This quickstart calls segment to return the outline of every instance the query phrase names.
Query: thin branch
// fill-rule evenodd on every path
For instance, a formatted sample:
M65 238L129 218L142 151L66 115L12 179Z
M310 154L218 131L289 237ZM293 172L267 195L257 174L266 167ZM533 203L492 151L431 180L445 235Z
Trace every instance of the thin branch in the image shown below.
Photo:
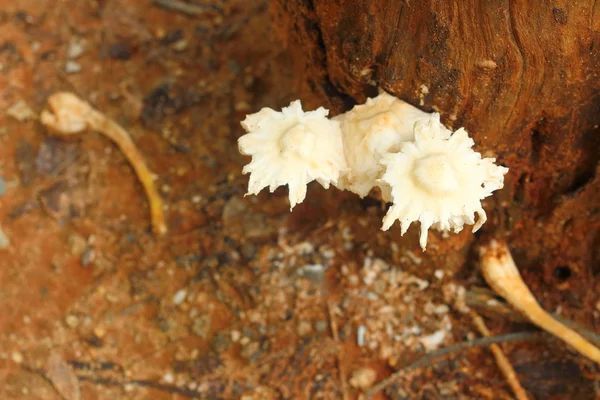
M533 341L538 340L542 337L542 333L529 331L527 332L520 332L494 336L479 338L462 342L455 344L430 353L426 355L414 362L404 367L376 385L371 388L366 394L366 398L368 399L378 392L382 390L400 378L406 372L425 366L437 363L451 354L475 347L482 347L500 343L522 341Z
M334 305L330 302L328 302L327 305L332 333L333 338L337 346L338 372L339 370L343 400L349 400L349 396L347 378L346 370L342 358L340 351L341 351L341 346L338 333L339 331L337 320L335 317Z
M207 13L208 12L216 12L222 15L223 10L215 4L192 4L177 0L153 0L153 3L157 6L164 9L181 13L188 16L199 16Z

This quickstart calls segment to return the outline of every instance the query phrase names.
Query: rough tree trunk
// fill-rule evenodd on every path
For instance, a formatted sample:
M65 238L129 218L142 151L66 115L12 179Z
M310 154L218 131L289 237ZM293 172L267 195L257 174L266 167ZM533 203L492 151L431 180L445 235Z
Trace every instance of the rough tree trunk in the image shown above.
M565 302L570 306L570 315L589 324L598 299L596 274L600 273L600 176L598 165L600 154L600 0L569 1L525 0L512 1L324 0L273 0L273 11L280 30L302 67L301 79L308 80L313 93L335 113L348 109L356 101L363 101L378 86L423 109L439 111L445 124L455 129L464 126L473 136L479 150L486 155L496 155L500 163L510 168L504 189L485 204L490 220L484 227L484 234L506 236L520 266L537 295L550 307ZM430 258L441 255L446 267L456 270L465 264L475 238L470 234L451 237L424 255ZM547 296L559 288L561 295ZM413 249L416 238L407 239Z

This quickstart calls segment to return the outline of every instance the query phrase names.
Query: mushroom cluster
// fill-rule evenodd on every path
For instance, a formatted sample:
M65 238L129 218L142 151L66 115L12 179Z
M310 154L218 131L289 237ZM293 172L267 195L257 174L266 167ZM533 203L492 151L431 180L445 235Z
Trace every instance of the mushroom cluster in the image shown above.
M299 100L293 102L279 113L267 107L249 116L240 124L248 132L239 139L239 151L253 157L242 173L250 173L248 194L256 194L268 186L272 192L279 186L288 185L291 208L305 199L308 183L316 179L326 189L331 184L342 190L349 190L364 198L375 186L380 189L384 200L392 204L383 220L382 230L388 230L396 220L400 221L402 236L413 222L420 221L420 245L425 251L429 229L460 232L465 224L473 225L473 232L479 229L487 219L481 201L502 187L507 168L496 165L494 158L484 158L472 149L474 143L463 128L453 132L441 125L439 113L426 113L387 93L383 93L341 115L328 119L328 111L322 108L309 112L303 111Z

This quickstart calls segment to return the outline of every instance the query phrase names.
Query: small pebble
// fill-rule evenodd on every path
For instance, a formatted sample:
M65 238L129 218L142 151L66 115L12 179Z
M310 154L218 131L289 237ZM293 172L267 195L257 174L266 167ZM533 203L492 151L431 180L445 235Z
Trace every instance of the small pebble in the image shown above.
M4 195L6 191L6 185L3 177L0 176L0 196Z
M350 385L355 388L362 389L362 390L370 388L374 384L377 377L376 371L370 368L359 368L353 372L349 381Z
M249 337L246 336L242 337L239 341L239 343L243 346L247 345L250 341L251 341Z
M187 40L183 39L181 39L174 43L172 46L173 49L178 52L182 52L186 50L188 48L188 44Z
M308 264L298 268L297 272L299 275L308 279L314 283L317 284L323 283L325 278L325 272L326 268L320 264Z
M202 315L193 321L192 329L193 333L199 336L204 338L208 337L211 325L211 319L210 315Z
M359 277L355 274L353 274L348 277L348 281L349 285L354 286L358 286L359 282L360 284L360 280Z
M70 60L66 62L64 71L68 74L74 74L79 73L82 69L82 65L74 61Z
M113 293L109 292L107 292L104 297L110 303L117 303L119 299L118 296Z
M69 235L68 239L69 251L71 255L76 256L81 256L87 247L87 243L85 239L81 235L74 233Z
M240 355L245 358L252 361L256 360L261 351L260 346L258 342L250 342L248 345L244 346L244 347L241 352Z
M85 49L85 41L81 39L77 38L72 38L69 43L67 47L67 53L66 51L67 58L72 60L77 58L79 57L84 53Z
M11 358L15 363L20 364L22 363L24 359L22 354L18 352L14 352L11 354Z
M172 373L167 373L162 377L162 381L168 384L172 384L174 381L174 377Z
M327 321L323 320L317 320L315 324L315 328L317 332L321 333L325 332L328 328L329 325Z
M94 335L95 335L100 339L104 337L106 333L106 330L102 327L95 327L93 330Z
M305 336L309 335L312 331L312 327L309 321L304 320L300 320L298 324L297 329L297 334L301 336Z
M185 299L187 294L187 290L185 289L181 289L174 295L173 300L174 304L178 305L182 303Z
M357 329L357 345L360 347L364 346L365 344L366 327L364 325L360 325Z
M432 351L438 349L445 339L446 335L446 331L440 330L429 335L421 337L420 341L426 351Z
M7 111L6 110L6 115L10 116L20 122L37 119L36 113L34 112L24 100L20 100L9 107Z
M72 314L70 314L65 317L65 322L68 327L73 328L77 327L79 323L79 321L78 317Z
M90 265L94 259L95 258L95 254L93 250L89 247L87 247L83 252L81 256L81 259L80 264L85 267Z
M192 203L195 204L200 204L202 202L203 198L203 197L199 195L196 195L192 197Z
M10 245L10 241L9 238L2 228L1 224L0 226L0 249L5 249Z

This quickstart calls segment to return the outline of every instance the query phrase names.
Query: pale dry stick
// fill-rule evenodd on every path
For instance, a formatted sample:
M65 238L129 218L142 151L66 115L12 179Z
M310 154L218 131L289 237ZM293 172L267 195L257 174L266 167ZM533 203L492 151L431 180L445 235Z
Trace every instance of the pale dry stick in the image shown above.
M99 131L113 141L121 150L133 168L144 188L149 201L153 230L158 236L167 232L163 209L162 200L158 192L151 172L147 167L143 158L128 134L120 125L108 118L72 93L60 92L49 97L48 102L50 111L44 110L41 115L41 122L53 132L62 136L72 136L81 133L87 129Z
M526 392L520 383L513 367L507 358L499 345L494 343L495 344L490 344L490 349L493 354L499 369L507 381L517 400L529 400ZM483 337L489 337L491 336L490 332L484 322L483 318L473 311L471 311L471 316L474 324Z
M531 322L567 343L573 347L584 356L600 364L600 350L579 334L553 318L541 307L529 289L523 281L507 246L504 242L493 240L490 243L480 248L480 255L482 272L485 279L495 292L506 299L506 301L527 317Z
M330 301L327 304L329 316L333 339L338 347L338 369L340 374L341 388L342 392L343 400L349 400L349 396L347 378L345 367L342 361L339 348L340 344L338 326L337 321L335 317L333 305Z

